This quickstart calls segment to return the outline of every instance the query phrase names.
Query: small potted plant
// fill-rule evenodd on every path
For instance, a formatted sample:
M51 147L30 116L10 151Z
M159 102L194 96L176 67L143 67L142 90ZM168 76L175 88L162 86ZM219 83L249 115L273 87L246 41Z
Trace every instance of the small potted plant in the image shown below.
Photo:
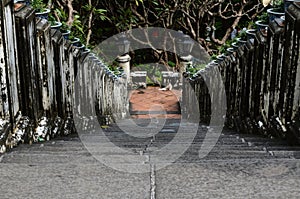
M230 40L227 40L226 45L227 49L226 47L226 54L230 54L234 52L237 48L234 48L233 44L236 44L237 40L237 38L234 38Z
M54 10L55 13L58 17L61 23L61 25L60 30L64 38L68 40L70 36L71 33L70 28L67 24L66 22L68 17L66 13L66 11L65 13L62 9L58 9L58 8Z
M43 19L44 19L48 20L48 16L50 12L50 9L48 9L46 4L42 1L44 0L31 0L31 5L35 10L35 15L40 18Z
M69 39L72 45L77 47L81 46L81 44L80 39L73 34L73 32L71 32L69 36Z
M67 26L65 22L62 22L62 26L61 26L60 30L62 34L65 39L69 40L70 38L71 31L70 31L68 26Z
M225 54L229 54L229 53L228 49L231 48L231 40L227 40L222 46L218 48L219 54L221 54L225 56L227 55Z
M237 41L239 45L242 45L247 43L247 39L246 28L242 28L244 29L240 30L238 36Z
M257 30L255 29L248 29L247 31L246 29L247 40L253 40L255 37Z
M56 20L54 16L50 13L49 14L48 19L49 23L50 21L51 29L59 30L62 25L62 23Z
M212 56L211 54L210 60L213 61L217 59L217 54L213 54Z
M237 50L239 47L237 40L235 43L234 41L231 45L234 50Z
M256 26L257 26L257 30L261 32L263 36L267 36L268 25L269 21L269 17L267 12L266 11L264 12L258 17L258 21L255 22Z
M247 39L248 40L252 41L250 42L253 43L254 41L254 39L257 31L256 26L256 24L252 21L250 21L248 25L248 27L246 31Z
M285 15L284 10L284 0L273 0L272 3L272 5L273 7L267 10L267 12L269 16L269 20L270 22L275 20L275 18L280 18L280 17Z

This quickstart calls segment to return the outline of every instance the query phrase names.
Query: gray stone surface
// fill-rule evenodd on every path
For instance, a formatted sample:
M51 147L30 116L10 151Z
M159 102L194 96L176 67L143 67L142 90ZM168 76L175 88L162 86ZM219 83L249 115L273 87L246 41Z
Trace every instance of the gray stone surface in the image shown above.
M220 161L219 162L213 161L202 162L197 164L192 163L188 164L175 164L156 172L156 179L157 187L156 194L157 198L161 198L165 199L170 198L185 198L183 199L196 198L300 198L300 161L296 160L266 160L258 159L254 160Z
M21 145L0 157L0 184L1 198L69 198L132 199L155 198L161 199L218 198L300 198L300 161L297 156L299 147L284 147L279 141L276 149L276 141L272 141L272 150L278 155L272 156L268 150L264 150L258 139L258 146L251 146L242 141L243 135L238 136L232 132L224 131L213 150L205 158L201 159L198 154L201 144L201 137L205 131L200 129L194 141L185 153L171 165L153 172L151 161L151 152L168 143L173 133L167 133L160 136L149 145L149 139L141 139L135 140L123 135L121 131L112 126L107 131L108 137L115 138L116 145L139 155L141 149L146 150L140 156L150 157L150 162L131 162L132 166L137 167L144 163L145 168L150 167L147 173L135 174L117 171L97 161L86 149L77 136L62 138L57 138L48 142L26 145ZM122 154L118 154L112 149L106 150L107 155L113 155L120 158L115 163L121 166L123 161ZM162 160L154 165L156 169L165 162ZM181 144L185 142L185 136L182 136ZM109 149L110 145L104 145ZM145 148L144 142L148 144ZM262 138L262 142L267 141ZM175 143L180 147L180 143Z
M31 146L23 145L6 154L1 157L0 170L1 179L0 182L1 198L79 198L101 198L105 199L112 198L149 198L150 190L149 181L150 183L149 173L141 174L134 174L119 172L105 166L94 159L86 150L77 138L65 141L58 140L42 143L44 144L35 144Z

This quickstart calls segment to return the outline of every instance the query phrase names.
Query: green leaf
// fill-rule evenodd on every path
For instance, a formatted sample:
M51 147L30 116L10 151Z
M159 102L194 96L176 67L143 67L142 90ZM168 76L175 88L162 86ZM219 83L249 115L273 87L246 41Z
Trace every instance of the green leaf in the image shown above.
M107 13L107 10L103 9L95 9L95 13L100 14Z
M159 5L157 1L153 1L152 3L157 6Z

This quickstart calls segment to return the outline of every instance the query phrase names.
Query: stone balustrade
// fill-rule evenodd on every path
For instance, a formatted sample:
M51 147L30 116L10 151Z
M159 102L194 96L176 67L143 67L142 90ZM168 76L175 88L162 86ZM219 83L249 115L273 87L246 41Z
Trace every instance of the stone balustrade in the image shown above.
M8 147L12 147L22 142L28 142L46 140L59 134L68 134L75 131L74 117L82 118L82 125L89 126L87 118L96 116L100 123L107 124L116 117L125 117L129 110L127 87L126 81L122 77L116 78L109 73L104 63L91 53L74 46L64 38L59 30L51 29L50 25L47 20L36 18L33 8L25 7L14 13L13 2L9 0L1 0L1 6L0 57L1 61L0 82L0 120L0 144L2 153Z
M267 38L258 31L252 39L232 52L228 52L226 56L220 60L209 63L207 67L185 81L183 90L184 104L191 105L186 107L184 111L187 117L191 117L194 107L194 99L193 95L195 94L199 104L200 118L197 118L202 122L209 123L212 118L212 111L215 107L213 104L215 97L209 92L206 78L212 74L213 70L219 70L225 87L227 108L225 117L227 127L236 128L239 132L246 133L257 133L272 137L279 137L290 140L293 143L300 143L300 74L300 51L299 47L300 39L300 3L295 3L286 10L284 24L279 20L275 20L269 24ZM209 78L213 81L213 85L219 85L217 76L213 76Z

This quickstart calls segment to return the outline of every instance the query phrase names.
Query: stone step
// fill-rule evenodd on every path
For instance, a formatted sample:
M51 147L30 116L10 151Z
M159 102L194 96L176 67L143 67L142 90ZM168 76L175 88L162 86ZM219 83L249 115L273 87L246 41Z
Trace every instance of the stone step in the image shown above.
M300 153L300 146L269 146L265 147L267 151L299 151Z
M277 158L295 158L299 159L300 157L300 153L299 151L295 151L279 150L275 150L273 151L268 151L268 153L272 156L273 156Z
M252 144L250 145L259 146L267 146L265 147L270 146L288 146L290 145L286 142L284 141L272 140L260 141L256 140L258 141L248 141L248 143Z
M19 153L12 153L4 155L1 161L1 163L8 163L29 164L38 164L59 163L66 163L75 162L79 160L84 162L89 161L93 161L93 157L92 159L90 153L86 152L82 153L76 153L74 152L70 154L66 153L61 154L57 153L48 153L50 152L42 153L20 153L20 151L17 152Z
M190 147L187 149L183 149L181 152L179 149L179 153L181 153L183 152L187 154L198 154L198 153L203 151L203 150L207 151L209 148L210 152L208 153L215 153L220 154L218 153L225 154L234 154L238 153L239 154L247 154L251 153L256 154L264 154L268 152L261 150L263 149L244 148L243 149L239 148L219 148L213 147L212 149L208 147L203 148L199 147ZM173 150L172 148L168 149L155 147L149 147L148 149L147 147L146 153L152 154L153 152L154 154L159 151L159 149L163 150L166 153L170 153L171 155ZM178 148L177 149L178 151Z
M237 134L239 133L235 134L237 137L242 138L267 138L263 136L258 134ZM268 138L266 139L271 139L269 138Z

